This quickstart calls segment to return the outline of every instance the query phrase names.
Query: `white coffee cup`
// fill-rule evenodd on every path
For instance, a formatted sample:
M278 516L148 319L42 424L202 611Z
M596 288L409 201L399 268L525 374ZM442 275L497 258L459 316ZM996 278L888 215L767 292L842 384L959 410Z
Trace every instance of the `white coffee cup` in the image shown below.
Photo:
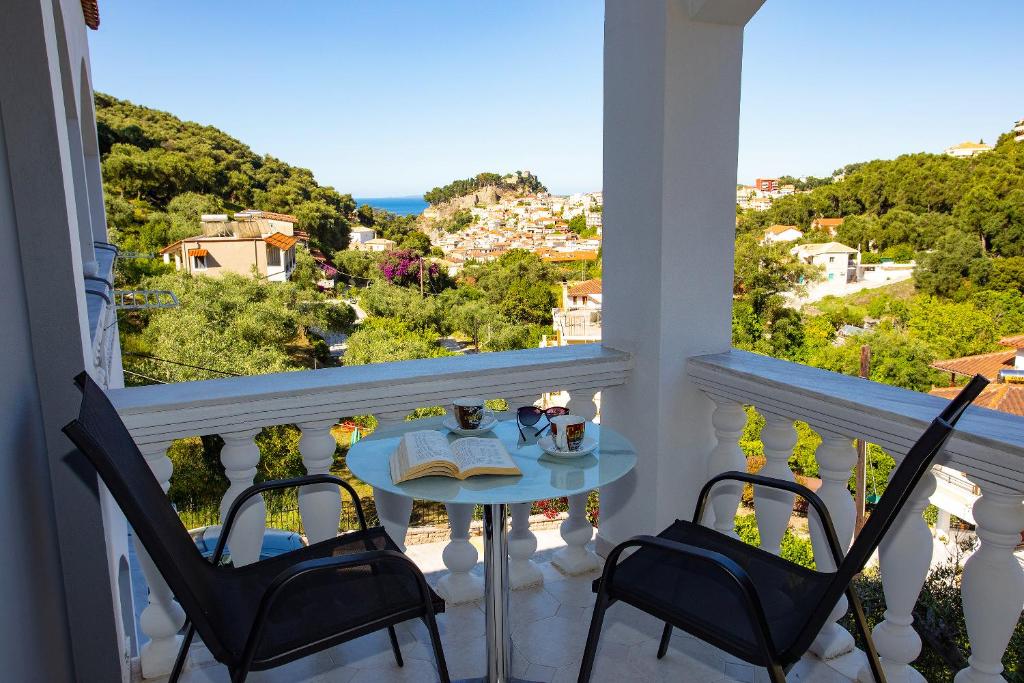
M586 419L581 416L568 414L550 418L553 443L558 450L565 452L579 450L582 445L586 427Z

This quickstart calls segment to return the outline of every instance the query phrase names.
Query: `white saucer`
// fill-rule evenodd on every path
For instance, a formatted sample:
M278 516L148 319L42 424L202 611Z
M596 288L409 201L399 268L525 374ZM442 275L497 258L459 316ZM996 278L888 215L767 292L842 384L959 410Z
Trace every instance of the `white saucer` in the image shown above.
M442 425L450 431L461 436L476 436L484 434L491 431L498 424L498 419L492 416L485 416L478 428L474 429L465 429L459 426L453 415L446 415L442 421Z
M537 444L546 454L559 458L574 458L586 455L596 450L599 444L598 440L594 437L585 435L582 443L579 449L575 451L563 451L556 448L551 436L547 435L538 439Z

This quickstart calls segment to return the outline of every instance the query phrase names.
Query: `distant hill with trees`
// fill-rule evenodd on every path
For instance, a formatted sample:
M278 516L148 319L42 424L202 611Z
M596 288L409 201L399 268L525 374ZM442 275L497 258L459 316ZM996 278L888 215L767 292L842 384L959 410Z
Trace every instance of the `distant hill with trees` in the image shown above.
M293 214L299 218L298 228L307 231L314 245L328 252L347 246L349 222L357 208L352 196L319 184L310 170L288 164L272 156L257 154L248 146L215 127L182 120L165 112L96 92L96 113L110 238L126 250L153 252L176 240L199 233L199 215L251 208Z
M528 171L517 171L505 175L489 172L480 173L473 177L454 181L442 187L436 187L424 194L424 200L433 206L444 203L463 196L475 193L485 188L491 187L499 192L503 191L524 194L532 194L540 192L546 192L547 188L541 183L538 177Z

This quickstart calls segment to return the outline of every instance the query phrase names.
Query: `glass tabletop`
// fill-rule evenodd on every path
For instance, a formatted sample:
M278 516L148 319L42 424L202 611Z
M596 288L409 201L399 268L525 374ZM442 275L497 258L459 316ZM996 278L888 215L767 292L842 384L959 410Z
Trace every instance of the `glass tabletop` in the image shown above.
M381 429L352 446L346 458L349 469L359 479L377 488L415 499L447 503L496 504L520 503L581 493L609 484L629 472L636 464L636 453L626 438L609 428L587 423L586 435L598 438L599 446L593 453L573 458L558 458L544 453L532 437L522 442L514 417L502 418L490 433L482 436L500 439L522 472L522 476L488 475L473 476L463 481L452 478L436 476L425 477L396 485L392 482L388 465L402 435L408 432L423 429L435 429L446 432L439 418L412 421ZM533 428L523 428L528 438L533 436ZM448 434L451 441L461 437L454 434Z

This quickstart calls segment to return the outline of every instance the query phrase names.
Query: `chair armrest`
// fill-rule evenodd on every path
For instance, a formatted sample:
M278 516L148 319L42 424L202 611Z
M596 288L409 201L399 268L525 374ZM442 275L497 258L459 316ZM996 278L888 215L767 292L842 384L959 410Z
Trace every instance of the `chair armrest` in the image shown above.
M410 574L415 578L425 609L433 609L430 590L421 571L415 563L401 552L384 549L313 559L299 562L289 567L276 576L264 592L258 609L250 630L243 656L247 668L251 664L260 641L268 617L276 602L288 586L306 576L343 569L365 566L373 567L383 563L394 563L404 565Z
M831 554L837 568L842 563L844 555L839 542L830 513L821 498L808 488L795 482L738 471L727 471L712 478L704 486L699 495L694 514L693 522L698 524L703 515L707 499L713 486L719 482L731 480L787 491L804 498L817 513L820 519Z
M335 484L350 494L355 506L358 521L362 530L366 530L367 526L359 498L355 491L348 483L337 477L325 474L316 474L287 479L270 481L252 485L239 494L230 507L224 521L211 561L215 565L219 563L229 535L238 514L243 504L252 497L265 491L305 486L310 484L325 483Z
M617 545L608 555L601 580L605 591L610 590L620 555L625 550L633 547L658 549L668 552L685 556L719 570L722 575L732 580L749 614L759 627L756 631L766 640L760 644L769 652L774 652L774 645L772 641L766 615L752 580L744 568L728 557L720 553L696 546L649 535L639 535Z

